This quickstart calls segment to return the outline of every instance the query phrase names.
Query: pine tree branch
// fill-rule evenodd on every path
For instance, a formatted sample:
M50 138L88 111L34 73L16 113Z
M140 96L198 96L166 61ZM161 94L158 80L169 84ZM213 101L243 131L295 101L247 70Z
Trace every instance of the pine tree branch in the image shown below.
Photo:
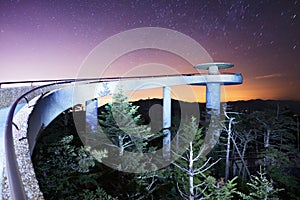
M188 159L181 155L176 153L175 151L172 151L173 155L174 153L176 157L177 156L182 159L186 161L188 161Z
M181 170L187 173L190 173L188 170L180 166L174 162L173 165L174 165Z
M206 168L202 170L201 170L205 165L200 168L199 170L194 170L197 172L193 173L196 175L202 173L206 171L219 162L222 158L219 158L219 159Z
M183 198L188 199L189 196L185 193L181 191L183 190L180 189L178 182L177 184L177 188L180 194Z

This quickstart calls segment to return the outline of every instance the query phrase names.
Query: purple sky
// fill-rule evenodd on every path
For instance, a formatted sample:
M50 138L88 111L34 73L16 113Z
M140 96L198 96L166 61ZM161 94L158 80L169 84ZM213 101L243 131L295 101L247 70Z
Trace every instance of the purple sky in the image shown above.
M158 27L167 28L184 33L197 41L205 48L215 61L222 61L234 63L235 67L227 72L241 72L244 77L244 84L240 86L232 86L233 99L251 99L255 98L270 99L300 99L300 80L299 76L300 54L300 1L296 0L258 0L235 1L231 0L195 1L144 1L140 0L120 1L77 1L73 0L29 1L0 0L0 81L12 81L21 80L44 79L75 78L83 59L101 42L111 36L130 29L142 27ZM183 71L189 71L190 66L183 66Z

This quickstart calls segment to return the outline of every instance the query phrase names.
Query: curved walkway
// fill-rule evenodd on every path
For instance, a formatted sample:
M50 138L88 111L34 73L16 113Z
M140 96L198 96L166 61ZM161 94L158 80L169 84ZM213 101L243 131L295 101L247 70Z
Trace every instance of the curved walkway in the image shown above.
M59 113L72 106L86 101L92 99L100 97L95 91L99 91L99 89L103 88L103 82L99 81L86 81L76 86L76 91L73 86L58 90L51 90L48 92L42 94L37 104L34 104L35 110L39 115L34 124L29 122L30 120L25 123L29 128L29 130L20 130L27 134L27 139L25 142L29 143L29 147L34 148L36 136L41 125L48 125ZM163 87L164 86L172 86L185 84L190 85L196 84L221 83L239 84L242 83L242 78L241 74L237 74L231 75L226 74L222 75L213 75L191 76L182 76L178 77L174 76L168 77L153 77L149 78L141 77L135 77L134 80L118 80L108 81L111 89L119 84L124 85L123 89L128 91L137 89L137 85L139 90L143 89ZM12 134L12 127L10 125L5 137L8 138L12 137L17 134ZM0 124L4 124L7 114L7 108L1 118L5 120ZM26 170L17 176L25 176L27 172ZM26 119L22 118L23 122L19 122L19 124L23 125ZM2 126L1 134L3 143L3 125ZM16 176L16 173L11 173L10 176ZM30 115L31 119L38 116ZM13 161L16 163L8 163L16 165L18 161ZM10 180L11 184L17 181ZM4 155L0 157L4 160ZM76 98L71 97L75 94ZM15 180L21 181L20 178ZM10 148L10 146L6 148L6 150ZM18 108L22 107L19 104ZM11 147L14 147L12 142ZM14 191L19 191L18 188ZM10 189L15 189L14 187ZM22 190L26 191L24 188ZM10 124L12 126L11 121Z

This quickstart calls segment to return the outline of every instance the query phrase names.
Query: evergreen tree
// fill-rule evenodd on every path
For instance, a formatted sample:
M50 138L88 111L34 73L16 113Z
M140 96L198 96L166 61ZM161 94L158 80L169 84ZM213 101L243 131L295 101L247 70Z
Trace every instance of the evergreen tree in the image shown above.
M99 115L99 122L104 133L110 140L111 144L104 144L110 149L114 148L113 152L108 150L108 159L114 163L115 163L115 169L119 170L118 175L119 183L125 185L131 186L135 190L127 190L124 194L120 194L120 198L129 198L133 199L143 198L147 198L152 195L153 190L154 191L157 174L156 172L147 172L152 171L157 168L153 163L150 157L147 156L146 152L150 152L155 149L148 146L148 142L153 139L161 135L151 133L149 126L143 125L141 115L137 113L139 107L130 102L122 89L120 89L112 95L113 101L105 106L105 110ZM128 174L123 171L128 172L134 172L134 173ZM140 173L135 173L136 172L142 172Z
M263 166L264 172L265 173L272 178L272 179L277 186L285 188L287 194L292 198L299 198L294 195L298 189L298 185L296 177L292 176L288 170L293 164L296 157L297 151L294 140L296 140L295 134L292 128L294 123L292 117L288 115L288 110L281 110L278 106L277 110L270 110L263 112L254 112L253 114L256 121L258 125L255 130L261 138L260 141L263 141L263 148L260 149L259 156L259 164Z
M258 176L252 176L252 178L249 183L246 184L249 186L250 193L248 194L247 195L240 192L237 192L243 199L248 200L254 200L258 199L267 200L275 200L279 199L277 195L278 192L282 190L283 189L280 189L274 188L273 184L266 178L266 174L262 172L261 168L259 172L258 171Z
M120 89L112 95L113 101L105 106L105 111L101 112L99 122L103 131L110 140L112 145L110 143L110 148L118 149L118 151L111 151L114 152L118 152L118 155L113 154L109 155L109 159L117 158L121 162L117 162L119 166L118 165L118 169L122 171L128 171L133 170L138 171L138 167L139 168L145 167L144 163L140 162L145 160L143 153L147 151L147 144L150 139L156 136L150 132L150 127L141 124L141 115L138 114L138 106L133 105L124 94L124 92ZM134 152L136 156L134 158L123 153L125 151Z
M35 148L33 160L36 176L39 182L40 188L44 195L45 199L84 199L84 196L94 196L100 199L112 200L113 198L107 194L102 188L101 182L96 181L104 174L94 170L98 162L96 162L106 156L103 152L99 152L97 160L92 156L87 149L83 147L79 137L74 131L75 127L70 123L66 128L63 124L66 114L65 112L52 123L45 129Z

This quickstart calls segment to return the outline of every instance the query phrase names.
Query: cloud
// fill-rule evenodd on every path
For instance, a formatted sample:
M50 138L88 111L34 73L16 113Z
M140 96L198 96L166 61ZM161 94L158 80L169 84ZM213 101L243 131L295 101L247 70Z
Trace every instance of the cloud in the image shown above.
M279 77L283 76L282 75L281 73L277 73L275 74L271 74L259 76L257 76L254 78L258 80L259 79L269 79Z

